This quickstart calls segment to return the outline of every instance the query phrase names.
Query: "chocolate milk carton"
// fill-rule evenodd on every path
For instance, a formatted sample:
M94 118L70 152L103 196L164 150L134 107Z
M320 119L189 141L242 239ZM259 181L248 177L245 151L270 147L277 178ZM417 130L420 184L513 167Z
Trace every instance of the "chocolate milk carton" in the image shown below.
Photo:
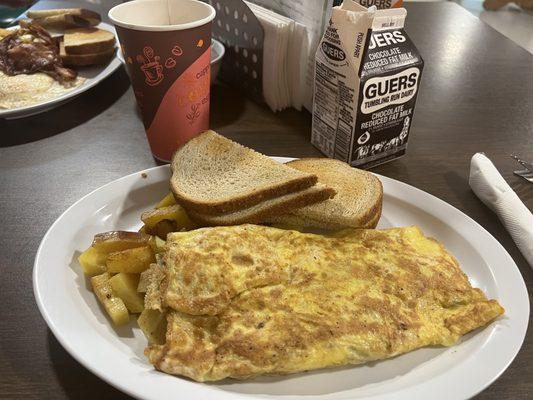
M405 154L410 126L412 120L424 62L403 28L407 10L401 8L385 10L367 9L351 0L345 0L341 6L333 8L330 22L316 52L315 79L313 112L312 143L329 157L340 159L352 165L368 168L401 156Z

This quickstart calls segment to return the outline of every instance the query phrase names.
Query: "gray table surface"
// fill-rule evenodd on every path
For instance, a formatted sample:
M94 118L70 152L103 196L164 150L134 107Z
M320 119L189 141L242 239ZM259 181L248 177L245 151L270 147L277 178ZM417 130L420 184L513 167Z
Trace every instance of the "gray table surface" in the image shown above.
M142 125L137 115L133 96L125 71L121 69L99 85L72 101L46 113L19 120L0 121L0 301L0 397L21 399L112 398L129 398L93 375L75 361L58 343L39 314L32 292L31 272L36 250L45 232L56 218L77 199L102 185L127 174L156 165L149 151ZM512 174L515 163L507 155L516 151L533 162L533 57L455 4L447 3L414 3L407 6L409 12L407 30L424 57L426 62L407 155L402 159L377 167L374 171L411 184L443 199L478 221L503 244L520 268L530 292L533 280L532 271L497 218L470 191L467 181L469 160L474 152L485 151L529 208L533 209L533 186ZM237 91L218 85L212 88L211 124L213 128L233 139L267 154L293 157L316 156L321 154L309 144L310 114L289 110L276 114L243 98ZM526 399L532 396L531 366L533 362L533 340L529 334L518 356L505 373L477 398L484 399ZM37 4L37 8L50 8L81 3L44 1ZM85 2L86 7L103 11L114 2L92 2Z

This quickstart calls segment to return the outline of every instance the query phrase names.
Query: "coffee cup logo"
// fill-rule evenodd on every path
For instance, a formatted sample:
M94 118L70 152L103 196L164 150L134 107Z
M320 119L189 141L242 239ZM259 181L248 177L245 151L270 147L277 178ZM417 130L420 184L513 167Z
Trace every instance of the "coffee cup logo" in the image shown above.
M163 67L160 61L160 57L154 55L153 49L149 46L145 46L143 49L143 55L137 55L136 60L142 64L140 68L145 76L145 83L151 86L155 86L162 82L164 78L163 71Z

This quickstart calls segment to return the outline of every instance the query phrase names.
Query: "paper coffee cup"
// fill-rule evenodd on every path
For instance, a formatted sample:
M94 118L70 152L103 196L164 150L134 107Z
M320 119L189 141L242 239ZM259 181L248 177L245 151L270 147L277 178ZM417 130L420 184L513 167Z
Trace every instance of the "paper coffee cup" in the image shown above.
M209 127L210 56L211 46L211 25L216 12L212 6L196 0L138 0L117 5L109 11L109 16L116 28L125 62L153 155L159 160L168 162L177 148L196 135Z

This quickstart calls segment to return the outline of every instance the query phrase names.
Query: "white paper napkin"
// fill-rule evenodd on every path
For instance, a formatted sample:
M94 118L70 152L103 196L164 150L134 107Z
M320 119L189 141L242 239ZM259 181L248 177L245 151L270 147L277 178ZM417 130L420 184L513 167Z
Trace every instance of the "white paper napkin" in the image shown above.
M308 37L306 28L292 19L253 3L245 1L248 6L258 19L264 29L263 60L262 72L263 78L263 96L268 106L274 111L279 111L291 106L299 110L301 109L305 87L305 73L301 74L305 69L308 50Z
M482 202L495 212L510 234L517 246L531 266L533 268L533 215L506 182L488 157L481 153L476 153L472 158L471 162L469 183L472 189Z

